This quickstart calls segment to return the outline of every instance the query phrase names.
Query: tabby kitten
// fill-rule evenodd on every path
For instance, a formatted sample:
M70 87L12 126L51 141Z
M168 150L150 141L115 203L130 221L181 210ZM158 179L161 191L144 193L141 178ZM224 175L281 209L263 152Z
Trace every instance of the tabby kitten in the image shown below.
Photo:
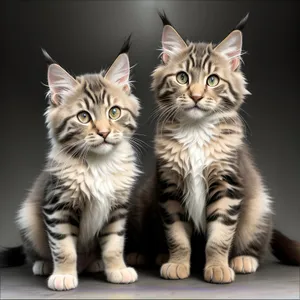
M150 180L145 187L145 192L140 192L138 201L133 205L129 227L135 234L129 232L128 255L128 264L142 264L144 260L145 249L133 235L149 234L145 239L156 236L157 242L151 241L153 252L165 251L160 233L164 227L169 255L159 271L162 277L168 279L185 279L190 275L191 241L193 233L204 233L206 242L205 247L205 256L204 279L209 282L218 283L228 283L234 281L235 273L252 273L257 270L259 263L270 243L272 231L272 215L271 200L263 183L261 175L255 166L244 139L243 123L239 114L239 109L248 93L245 79L240 67L242 48L242 29L246 22L247 17L219 44L185 42L171 25L165 15L160 15L164 24L162 39L162 63L154 70L152 86L156 97L159 114L155 139L155 149L157 161L156 177ZM162 216L163 226L157 225L157 211ZM300 264L300 252L298 247L296 264Z
M128 56L129 38L125 43L119 55L107 72L103 71L98 74L87 74L73 78L60 66L53 62L48 66L49 103L45 114L51 145L45 168L35 182L31 191L19 210L17 223L23 240L23 247L5 250L1 255L1 266L25 262L21 252L26 253L26 258L33 263L33 274L38 275L51 275L48 280L48 288L55 290L69 290L78 286L77 273L82 271L97 272L104 269L108 281L114 283L131 283L136 281L138 276L134 269L126 266L123 257L124 239L128 202L132 187L139 173L136 163L136 156L130 140L137 127L137 119L140 107L138 99L131 93L129 77L130 69ZM4 261L9 258L15 262Z

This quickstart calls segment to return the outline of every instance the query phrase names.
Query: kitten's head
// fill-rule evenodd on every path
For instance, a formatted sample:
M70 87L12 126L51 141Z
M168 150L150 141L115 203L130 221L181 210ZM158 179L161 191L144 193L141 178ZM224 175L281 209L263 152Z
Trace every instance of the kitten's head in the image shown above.
M129 77L130 75L130 67L127 52L129 48L129 38L125 43L120 53L109 69L98 74L88 74L76 77L72 76L60 66L56 63L50 62L48 69L49 101L49 105L46 112L46 120L49 131L49 135L53 144L61 146L62 150L74 156L83 156L91 152L97 154L102 155L110 152L123 141L130 139L136 129L140 106L137 98L131 92Z
M171 25L165 15L161 15L164 26L162 36L162 52L161 56L162 62L153 73L153 80L152 87L155 92L158 104L162 112L166 112L167 117L174 117L179 116L185 120L190 121L200 120L208 116L214 116L217 118L233 110L237 110L243 101L244 97L249 93L246 89L246 83L240 68L242 45L242 34L241 30L244 26L247 20L248 15L237 26L222 42L217 45L209 43L201 43L185 42Z

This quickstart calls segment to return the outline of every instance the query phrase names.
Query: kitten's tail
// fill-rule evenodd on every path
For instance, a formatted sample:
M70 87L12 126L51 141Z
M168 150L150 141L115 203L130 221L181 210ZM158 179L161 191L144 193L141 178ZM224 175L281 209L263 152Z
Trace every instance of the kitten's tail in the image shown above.
M11 267L20 266L25 264L26 259L25 254L23 250L23 246L16 246L18 247L14 247L1 249L0 254L0 268Z
M271 241L271 246L273 255L283 263L289 265L291 265L300 266L300 242L295 241L290 239L277 230L275 228L273 231L273 237Z

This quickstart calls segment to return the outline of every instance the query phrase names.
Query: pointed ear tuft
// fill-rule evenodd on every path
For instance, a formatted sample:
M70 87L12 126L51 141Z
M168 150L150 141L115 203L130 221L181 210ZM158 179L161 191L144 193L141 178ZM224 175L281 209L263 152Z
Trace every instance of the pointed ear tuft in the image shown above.
M47 66L51 66L49 65L54 64L56 63L48 53L45 49L41 48L43 56L46 62Z
M50 89L49 94L50 94L52 103L56 105L59 105L65 96L67 94L71 92L78 84L78 82L66 71L60 66L57 64L51 64L48 68L48 84Z
M243 30L246 25L248 21L249 16L249 12L236 26L234 30L236 30L243 31Z
M127 53L129 52L131 45L131 39L132 33L131 33L124 42L118 55L119 55L123 53L129 54Z
M123 53L118 56L109 69L106 73L104 77L106 79L113 83L121 86L125 92L129 94L130 92L130 85L129 81L130 73L130 65L128 55L125 53Z
M158 14L161 19L164 26L168 25L172 26L171 22L169 20L166 15L165 11L160 12L159 10L158 13Z
M184 41L173 27L169 25L165 25L163 29L162 38L162 59L165 64L169 61L170 57L180 52L186 48L187 46L185 42Z
M223 54L229 59L231 66L232 71L235 71L238 67L240 63L240 59L242 48L242 35L241 31L237 30L234 30L218 45L215 47L215 51L219 52Z

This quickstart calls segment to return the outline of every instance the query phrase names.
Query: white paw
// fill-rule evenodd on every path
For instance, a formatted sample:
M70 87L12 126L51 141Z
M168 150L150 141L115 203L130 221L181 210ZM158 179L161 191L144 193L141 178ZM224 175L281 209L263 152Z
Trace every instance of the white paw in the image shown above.
M119 283L126 284L135 282L138 278L137 272L133 268L129 267L127 267L127 268L115 270L108 270L106 271L107 281L113 283Z
M190 268L189 264L188 264L167 263L163 264L160 270L160 276L166 279L184 279L189 277L190 273Z
M104 269L104 265L102 260L100 259L93 261L86 269L87 272L93 273L102 272Z
M230 263L230 267L237 273L247 274L248 273L255 273L259 265L258 261L256 258L249 256L238 256L234 258L233 258Z
M47 261L35 261L33 265L32 270L34 275L41 275L39 276L47 275L51 274L52 270L52 263Z
M59 291L70 290L76 288L78 285L78 280L77 276L66 274L54 274L50 276L48 280L48 288L54 290Z
M219 284L229 283L233 282L235 278L235 274L233 270L229 266L225 265L216 265L214 266L206 266L204 270L204 277L205 281L212 283L221 283Z

